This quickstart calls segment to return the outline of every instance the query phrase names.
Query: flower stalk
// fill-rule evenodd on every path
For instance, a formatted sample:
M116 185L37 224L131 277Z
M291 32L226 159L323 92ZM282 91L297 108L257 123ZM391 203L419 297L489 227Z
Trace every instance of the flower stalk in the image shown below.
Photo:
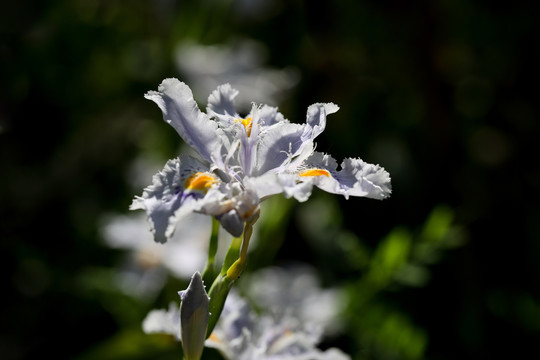
M215 258L217 251L218 247L219 229L220 225L218 221L214 218L212 218L212 230L210 239L209 244L208 253L208 257L206 265L202 276L204 283L211 284L215 280L216 276L215 271L216 273L215 266Z
M225 258L221 273L218 276L214 281L210 289L209 294L210 299L209 306L210 316L207 331L207 338L211 334L220 316L229 292L235 281L239 278L247 263L247 253L250 241L253 231L253 226L259 217L260 210L257 210L255 214L247 221L244 228L243 237L233 238Z
M247 221L245 226L243 239L242 246L240 252L239 258L230 266L226 273L228 278L232 279L236 279L240 276L244 269L246 265L247 261L247 253L249 245L249 242L253 232L253 225L257 220L261 210L257 210L256 214L248 221Z

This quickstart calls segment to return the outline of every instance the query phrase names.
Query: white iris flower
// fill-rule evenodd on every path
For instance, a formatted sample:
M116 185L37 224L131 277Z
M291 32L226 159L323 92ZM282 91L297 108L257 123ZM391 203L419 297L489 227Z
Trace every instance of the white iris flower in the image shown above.
M314 268L306 264L296 263L285 267L274 266L261 269L244 277L243 282L245 291L256 305L272 315L276 319L293 316L303 323L322 330L327 335L337 334L341 329L342 321L341 316L348 302L346 291L337 287L325 288L321 287L319 278Z
M350 360L349 356L337 348L331 348L324 351L317 347L321 340L322 334L321 329L310 325L292 316L288 317L275 317L269 314L256 314L244 299L232 292L227 299L224 310L216 327L206 342L207 347L216 348L227 360L250 360L255 359L266 360Z
M130 209L144 209L148 216L156 242L165 242L171 238L178 220L187 213L196 212L214 216L228 232L237 237L242 234L244 223L258 214L260 201L271 195L282 193L287 197L293 197L300 201L306 201L311 194L313 185L331 193L340 194L347 198L351 196L361 196L383 200L391 194L390 176L382 167L351 158L344 159L339 170L335 160L331 156L315 151L315 139L326 128L326 116L337 111L339 107L332 103L317 103L308 107L305 124L290 123L275 107L254 104L248 116L242 116L236 112L233 102L238 93L228 84L219 86L209 97L206 113L200 111L189 87L175 78L163 80L157 91L149 91L144 97L155 102L163 112L164 120L174 127L183 140L198 153L199 158L183 155L167 162L164 169L154 176L152 185L145 189L142 196L134 199Z

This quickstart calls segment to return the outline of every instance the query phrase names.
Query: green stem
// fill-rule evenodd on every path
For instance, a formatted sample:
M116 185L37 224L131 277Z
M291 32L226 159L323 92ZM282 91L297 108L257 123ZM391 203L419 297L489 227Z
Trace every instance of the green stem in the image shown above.
M234 279L238 278L241 274L245 268L247 261L247 253L251 236L253 232L253 226L258 218L258 212L252 219L251 221L246 222L244 230L244 235L241 249L239 258L231 265L227 271L227 277Z
M221 272L214 281L208 295L210 297L209 304L210 317L208 322L207 337L211 334L220 316L224 306L225 301L233 284L239 277L245 268L247 261L247 252L251 236L253 232L253 226L259 216L258 211L249 222L247 221L244 228L243 238L233 238L225 258Z
M233 237L230 245L225 257L222 268L220 273L221 275L225 275L230 266L238 259L242 242L242 237Z
M211 334L223 309L224 304L234 280L227 277L226 272L239 256L242 241L242 237L233 237L230 245L225 257L221 271L215 279L208 293L210 299L209 306L210 316L207 331L207 338Z
M212 285L208 294L210 298L209 303L209 308L210 316L209 318L206 336L209 337L213 330L220 316L224 306L227 297L229 292L232 287L234 280L229 279L226 275L220 273Z
M210 284L214 281L216 276L215 269L215 258L217 251L218 247L219 229L220 224L216 219L212 217L212 231L210 239L208 253L208 257L206 265L202 275L203 280L205 284Z

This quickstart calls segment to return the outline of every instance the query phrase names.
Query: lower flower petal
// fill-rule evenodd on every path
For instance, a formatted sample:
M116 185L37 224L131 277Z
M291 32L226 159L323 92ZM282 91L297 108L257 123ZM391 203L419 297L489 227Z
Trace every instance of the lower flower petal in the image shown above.
M360 159L346 158L341 165L341 170L337 171L337 163L330 155L314 152L305 162L301 171L296 174L302 179L299 181L307 181L307 177L315 185L325 191L336 194L340 194L347 198L350 196L358 196L379 199L383 199L389 196L391 192L390 177L388 173L380 166L367 163Z
M209 172L207 167L194 158L186 156L167 161L163 170L154 175L152 184L145 189L142 196L136 197L130 207L131 210L142 209L146 211L155 242L164 243L172 237L178 220L182 216L197 209L197 202L205 196L207 191L219 181L213 174Z

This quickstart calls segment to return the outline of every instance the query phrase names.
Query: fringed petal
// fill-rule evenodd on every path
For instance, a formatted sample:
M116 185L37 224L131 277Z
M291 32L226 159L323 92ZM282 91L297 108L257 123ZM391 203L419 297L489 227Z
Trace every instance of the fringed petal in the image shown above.
M390 177L388 173L380 166L367 163L359 159L345 159L342 163L341 170L337 171L337 162L329 155L315 152L304 162L302 170L297 173L300 178L310 178L314 185L328 192L343 195L346 199L350 196L357 196L378 199L383 199L389 196L391 192Z
M197 160L188 156L183 156L167 162L163 170L154 175L152 184L145 189L142 196L136 197L130 207L131 210L142 209L146 211L155 241L163 244L172 237L178 220L184 213L188 213L197 209L197 201L205 196L208 187L214 186L211 182L220 180L213 178L213 174L208 172L208 168Z

